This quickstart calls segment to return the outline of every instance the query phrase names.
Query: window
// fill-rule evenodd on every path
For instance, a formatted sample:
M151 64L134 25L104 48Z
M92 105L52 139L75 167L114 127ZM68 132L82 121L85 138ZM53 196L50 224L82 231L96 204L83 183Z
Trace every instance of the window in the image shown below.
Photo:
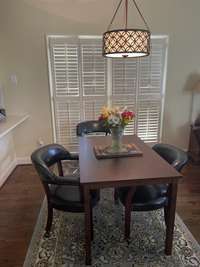
M49 74L51 91L52 117L54 129L54 137L55 141L73 150L77 149L78 140L76 136L76 126L79 121L97 119L102 106L107 105L126 106L136 112L136 119L125 129L125 134L131 134L135 133L146 142L156 142L160 140L161 133L162 115L164 95L167 52L167 45L168 37L152 37L152 44L151 55L147 57L135 59L107 59L102 56L102 42L100 37L78 36L79 37L61 36L47 36L48 44Z

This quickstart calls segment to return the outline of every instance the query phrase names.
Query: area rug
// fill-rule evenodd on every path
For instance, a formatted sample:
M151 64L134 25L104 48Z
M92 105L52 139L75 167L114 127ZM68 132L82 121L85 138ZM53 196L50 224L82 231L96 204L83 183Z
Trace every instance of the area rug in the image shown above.
M108 266L121 267L173 267L171 266L181 267L200 266L200 249L199 245L194 239L191 234L177 214L176 221L174 237L173 256L165 256L164 251L165 229L163 211L143 212L136 212L132 213L131 238L128 244L124 239L124 211L122 205L114 205L113 200L113 192L110 188L101 191L101 200L97 207L94 208L94 240L92 244L92 266L97 267L104 267ZM84 266L84 215L67 213L56 211L54 217L52 231L50 238L43 238L46 219L46 200L44 200L27 255L24 263L24 267L47 267L77 267Z

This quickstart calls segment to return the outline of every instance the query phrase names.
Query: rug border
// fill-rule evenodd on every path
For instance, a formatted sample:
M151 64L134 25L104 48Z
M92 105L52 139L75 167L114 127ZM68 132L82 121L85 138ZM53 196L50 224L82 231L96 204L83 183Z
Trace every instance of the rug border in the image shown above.
M37 241L37 239L38 235L42 235L43 233L43 216L42 216L46 206L46 198L45 196L41 205L39 213L34 229L31 240L29 244L24 262L23 267L30 267L31 265L31 258L34 253L34 252L39 244L40 240Z
M198 257L200 258L200 245L191 232L186 225L183 220L179 215L180 214L176 213L176 222L174 222L180 226L181 224L181 230L183 230L187 240L191 242L190 244Z

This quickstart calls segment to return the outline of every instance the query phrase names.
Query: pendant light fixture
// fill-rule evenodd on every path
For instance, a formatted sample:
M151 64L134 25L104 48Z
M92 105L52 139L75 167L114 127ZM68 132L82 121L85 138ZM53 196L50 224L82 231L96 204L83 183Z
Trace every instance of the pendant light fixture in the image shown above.
M135 0L133 2L137 10L145 25L146 29L136 29L128 28L128 0L120 0L120 1L110 23L107 30L103 35L103 56L107 57L116 58L139 57L148 56L150 53L150 36L151 34L148 25L145 20ZM124 29L109 30L111 27L118 11L121 6L123 1L125 1L125 24Z

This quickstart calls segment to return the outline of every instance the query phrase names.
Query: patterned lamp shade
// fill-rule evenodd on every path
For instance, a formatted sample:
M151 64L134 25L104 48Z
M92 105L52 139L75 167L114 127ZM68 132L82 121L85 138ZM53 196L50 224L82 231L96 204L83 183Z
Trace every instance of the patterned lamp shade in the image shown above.
M148 56L150 53L150 35L151 35L149 30L135 29L125 29L123 30L116 30L108 31L103 34L103 56L108 57L116 58L125 57L123 58L130 57L139 57Z

